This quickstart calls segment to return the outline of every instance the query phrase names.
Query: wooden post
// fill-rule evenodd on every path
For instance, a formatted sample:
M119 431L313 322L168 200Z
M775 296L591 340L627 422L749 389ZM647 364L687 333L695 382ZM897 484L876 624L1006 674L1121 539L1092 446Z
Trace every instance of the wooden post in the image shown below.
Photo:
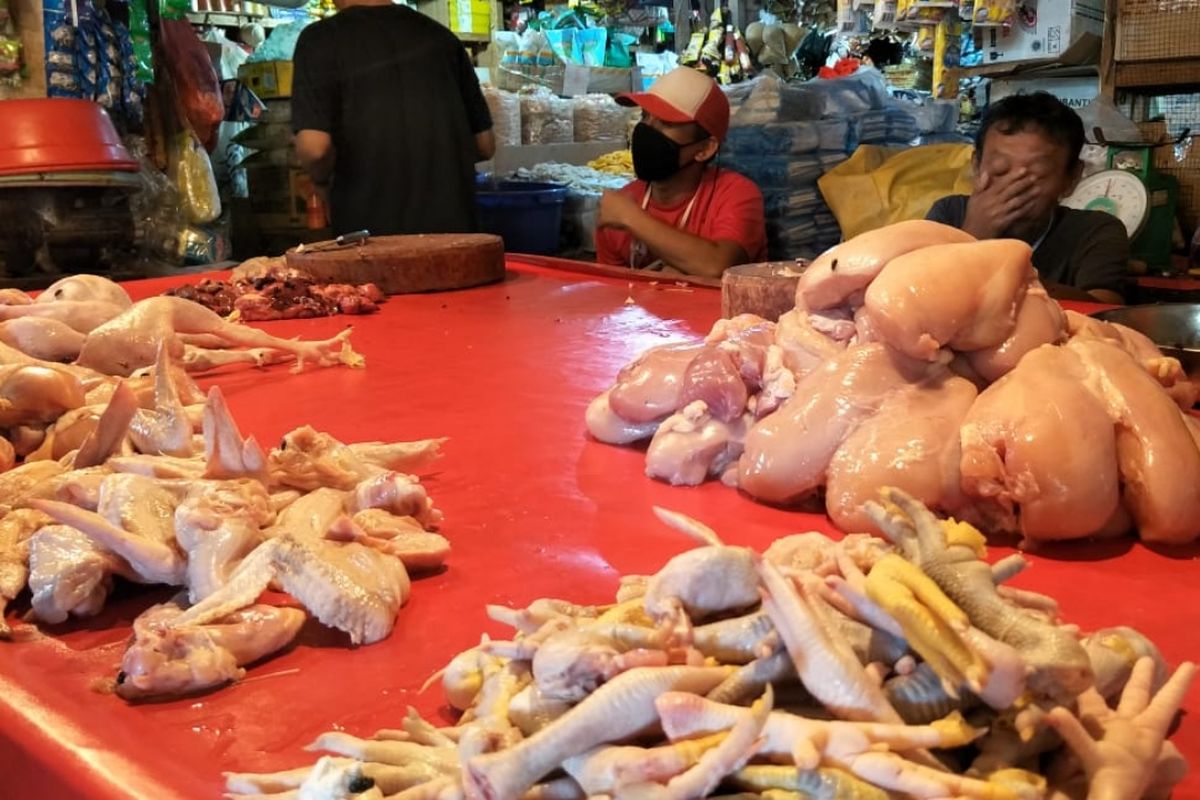
M1099 69L1100 75L1100 90L1102 95L1111 101L1115 101L1116 88L1116 67L1115 58L1116 28L1119 0L1106 0L1103 35Z

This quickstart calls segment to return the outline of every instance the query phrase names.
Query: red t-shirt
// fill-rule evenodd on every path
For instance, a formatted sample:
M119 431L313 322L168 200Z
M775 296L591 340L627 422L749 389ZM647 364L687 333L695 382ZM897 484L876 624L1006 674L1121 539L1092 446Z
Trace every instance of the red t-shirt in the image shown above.
M697 192L692 210L683 230L711 241L726 240L738 243L748 255L751 263L767 261L767 251L763 199L758 187L747 178L726 168L719 167L706 171ZM597 261L602 264L642 267L655 260L653 255L646 253L639 264L630 265L632 236L628 231L609 228L598 228L595 235ZM645 209L655 218L676 227L692 198L686 198L676 205L660 208L651 200ZM634 198L641 205L648 184L639 179L620 189Z

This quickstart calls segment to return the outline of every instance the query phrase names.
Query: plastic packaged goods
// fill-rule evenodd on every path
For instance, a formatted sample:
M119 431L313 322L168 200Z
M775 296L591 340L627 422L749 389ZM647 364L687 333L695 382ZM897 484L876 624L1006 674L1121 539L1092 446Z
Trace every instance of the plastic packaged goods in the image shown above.
M809 216L826 207L815 183L807 186L783 190L769 189L763 191L764 209L767 218L790 218L798 216Z
M207 152L194 135L189 132L179 135L177 143L176 183L188 221L194 225L208 223L220 216L221 204L213 168Z
M826 115L825 98L822 94L811 89L809 84L797 85L787 84L774 73L768 73L749 82L725 89L731 105L731 127L760 125L788 121L816 120Z
M493 129L498 146L520 146L522 139L521 112L521 102L518 95L490 86L485 86L482 90L493 121Z
M71 5L64 0L47 0L43 3L45 68L48 97L83 99L96 102L108 111L119 130L125 132L139 127L143 117L144 86L131 32L125 25L112 19L104 8L90 4ZM136 9L130 8L130 21L137 23Z
M145 139L138 137L128 137L123 141L127 149L139 162L139 189L130 195L130 207L134 221L136 242L142 254L156 260L176 261L179 253L180 233L186 222L181 206L178 188L165 174L155 167L148 155Z
M847 117L867 111L883 109L889 98L886 83L881 73L873 69L860 69L853 74L845 77L810 81L803 85L810 90L824 96L824 117L837 118Z
M762 188L770 188L783 189L813 185L823 172L819 158L814 155L780 156L746 156L732 154L722 158L721 164L752 180Z
M724 146L727 151L741 153L765 155L785 155L806 153L819 149L821 141L817 123L806 121L795 122L773 123L759 126L731 128Z
M292 22L275 28L270 35L247 59L247 63L252 63L274 61L292 61L297 41L304 28L308 25L311 20L306 19Z
M590 94L574 98L572 102L574 141L579 142L605 141L622 142L626 141L626 131L629 111L615 102L608 94Z
M516 180L560 184L568 187L572 193L601 195L604 191L620 189L631 180L628 175L605 172L590 167L554 162L546 162L529 168L518 169L512 177Z
M530 28L521 34L505 31L497 31L493 38L495 48L500 54L498 69L492 74L498 88L517 92L526 86L535 85L546 86L556 91L561 90L564 72L564 63L558 60L545 32Z
M834 118L818 121L816 125L819 136L819 149L823 151L833 151L843 153L851 153L859 145L859 125L857 119L849 118Z
M519 93L521 110L521 144L531 145L569 143L574 142L573 127L573 115L570 101L560 98L544 87L526 87Z
M21 39L13 23L9 8L8 0L0 0L0 84L18 85L21 79L22 55L22 46Z

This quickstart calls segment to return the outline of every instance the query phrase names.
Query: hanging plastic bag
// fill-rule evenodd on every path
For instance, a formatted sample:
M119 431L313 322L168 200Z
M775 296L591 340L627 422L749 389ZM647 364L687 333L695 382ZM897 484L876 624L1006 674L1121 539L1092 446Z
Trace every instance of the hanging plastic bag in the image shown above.
M826 173L818 181L821 192L840 226L843 236L847 238L899 221L923 218L935 201L949 194L969 194L972 190L972 163L973 147L967 144L939 144L899 150L869 145L860 146L849 160Z
M213 168L207 152L192 133L183 133L177 139L176 183L189 224L195 225L211 222L221 215L221 202Z
M186 20L163 20L161 25L163 46L167 64L179 103L192 130L207 150L213 149L217 141L217 129L224 116L225 110L218 79L206 47Z

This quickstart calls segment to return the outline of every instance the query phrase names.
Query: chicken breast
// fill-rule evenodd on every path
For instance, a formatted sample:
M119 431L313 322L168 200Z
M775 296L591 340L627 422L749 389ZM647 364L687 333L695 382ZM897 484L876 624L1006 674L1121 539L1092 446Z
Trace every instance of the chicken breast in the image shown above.
M823 253L803 273L797 287L797 305L812 310L824 309L843 304L853 295L867 288L889 262L902 255L934 245L975 242L974 237L956 228L932 221L915 220L902 222L862 234Z
M1032 251L1026 243L1015 240L993 240L968 244L937 245L893 258L866 290L865 305L872 325L880 339L913 358L933 360L943 346L967 352L1000 345L1012 334L1021 300L1035 273L1031 260Z
M683 376L692 360L703 348L703 344L672 344L651 349L619 372L615 384L609 392L609 404L613 412L628 422L643 423L660 420L681 407L680 398L683 386Z
M1145 541L1172 544L1188 543L1200 536L1200 452L1191 431L1171 399L1135 359L1119 346L1104 341L1073 340L1064 349L1079 358L1086 369L1088 386L1106 406L1116 431L1116 452L1126 505L1136 522L1140 538Z
M961 488L959 429L978 394L974 385L964 378L947 375L896 392L885 399L876 413L861 423L838 449L829 465L825 501L829 516L840 529L847 532L880 532L863 509L865 502L877 499L879 487L888 486L896 487L917 498L929 508L956 516L965 503Z
M981 393L967 415L961 430L962 486L992 530L1022 534L1026 540L1039 541L1088 537L1105 530L1119 510L1116 438L1107 409L1085 385L1086 371L1078 356L1064 347L1044 346L1026 355L1014 370Z
M889 395L930 375L945 374L947 368L911 359L879 343L851 347L797 383L795 394L773 414L756 424L747 434L744 452L739 462L738 485L753 497L771 503L787 504L799 501L825 483L827 469L838 448L862 421L873 415Z
M968 362L976 374L989 383L993 382L1012 370L1027 353L1044 344L1061 344L1067 340L1067 323L1063 310L1055 300L1050 298L1040 281L1033 280L1022 297L1012 333L999 345L967 353Z

